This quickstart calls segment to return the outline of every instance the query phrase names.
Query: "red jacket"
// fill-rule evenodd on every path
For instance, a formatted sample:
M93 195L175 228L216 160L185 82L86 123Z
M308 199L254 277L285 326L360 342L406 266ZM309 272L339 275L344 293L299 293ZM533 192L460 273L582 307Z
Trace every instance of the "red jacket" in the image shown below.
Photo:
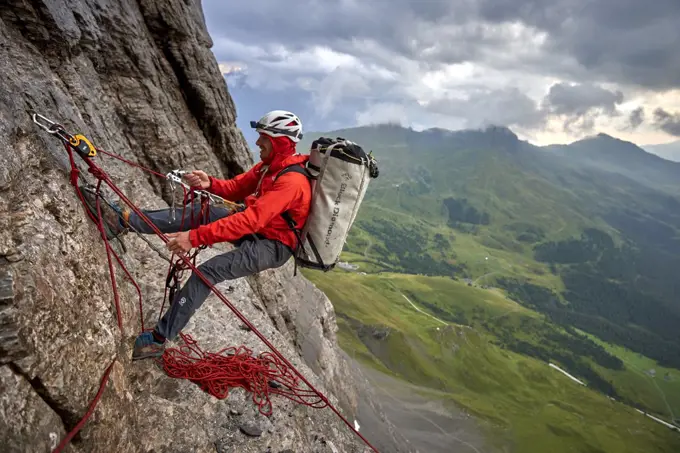
M295 249L297 245L297 238L281 215L285 210L289 211L298 228L303 228L308 216L311 200L311 186L309 180L302 174L295 172L288 173L274 182L274 177L284 168L290 165L305 163L310 156L296 153L294 143L285 137L270 138L274 147L267 161L258 163L248 171L228 180L217 179L210 176L211 185L208 191L230 201L244 201L247 207L244 211L235 213L212 223L191 230L189 238L193 247L223 242L233 242L249 234L258 233L269 239L277 240ZM263 171L266 170L259 192L255 193Z

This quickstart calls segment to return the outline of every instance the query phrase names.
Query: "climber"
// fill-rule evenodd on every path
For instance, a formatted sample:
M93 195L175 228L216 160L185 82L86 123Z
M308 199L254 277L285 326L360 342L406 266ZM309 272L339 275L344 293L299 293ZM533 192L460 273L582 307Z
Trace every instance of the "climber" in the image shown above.
M193 229L187 227L180 229L181 215L172 221L170 208L141 211L170 239L166 246L172 253L185 254L196 247L224 242L235 244L235 249L207 260L197 268L213 284L254 274L265 270L282 266L293 254L298 241L295 234L281 215L287 211L296 223L296 228L302 228L308 216L311 200L311 187L309 181L302 173L290 172L274 181L274 177L287 166L305 164L309 156L296 153L296 145L302 137L302 127L300 119L290 112L275 109L250 125L260 134L256 144L259 148L261 161L248 171L228 180L217 179L199 170L184 175L185 181L192 187L207 191L230 201L244 201L246 208L240 212L233 212L225 208L211 207L208 222ZM185 326L210 293L210 288L193 273L184 286L176 294L170 306L154 329L138 336L134 345L133 360L161 356L164 351L166 339L173 340ZM137 214L114 204L101 203L102 215L112 235L118 235L130 226L141 233L149 234L154 232ZM90 208L96 201L93 194L83 190ZM195 206L188 206L196 216L201 206L197 202ZM188 223L190 213L186 213L184 224Z

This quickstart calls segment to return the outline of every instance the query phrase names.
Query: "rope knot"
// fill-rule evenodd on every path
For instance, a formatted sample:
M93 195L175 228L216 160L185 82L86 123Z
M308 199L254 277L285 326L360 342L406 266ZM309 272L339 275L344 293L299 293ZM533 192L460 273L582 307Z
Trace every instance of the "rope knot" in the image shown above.
M105 178L105 174L100 168L96 167L90 167L89 170L90 173L96 178L100 180L106 179Z
M70 177L70 181L73 186L77 187L80 170L78 168L74 167L73 167L71 171Z

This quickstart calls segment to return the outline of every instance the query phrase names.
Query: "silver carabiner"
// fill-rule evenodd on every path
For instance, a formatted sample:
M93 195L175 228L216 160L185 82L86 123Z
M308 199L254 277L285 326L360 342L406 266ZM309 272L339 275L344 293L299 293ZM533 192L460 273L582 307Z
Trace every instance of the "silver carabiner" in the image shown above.
M44 116L36 113L35 112L32 116L33 122L50 134L55 134L57 130L52 128L57 124L54 121L50 120Z
M174 172L170 171L166 176L171 190L171 197L170 218L168 221L169 224L174 223L176 219L175 196L175 183L179 182L177 176L174 175Z
M166 175L170 185L172 193L171 210L171 218L169 221L169 223L175 222L176 218L175 196L174 192L176 188L176 184L180 185L187 189L190 189L190 187L182 181L182 175L187 174L187 171L177 169L169 172Z
M32 117L33 122L40 127L50 134L56 135L63 140L67 142L71 142L72 136L66 132L66 130L60 125L42 115L33 112Z

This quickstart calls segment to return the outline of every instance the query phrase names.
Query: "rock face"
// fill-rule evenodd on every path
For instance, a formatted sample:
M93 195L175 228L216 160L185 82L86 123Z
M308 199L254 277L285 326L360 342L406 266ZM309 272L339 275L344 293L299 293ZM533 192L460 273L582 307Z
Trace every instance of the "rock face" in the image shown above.
M0 10L0 192L0 443L7 452L47 452L53 450L89 409L107 369L111 374L88 421L64 449L71 452L281 452L367 452L365 445L328 409L313 409L274 396L274 413L269 419L258 414L249 394L237 388L224 401L214 398L189 381L169 378L153 361L130 362L133 339L141 331L139 301L136 290L114 260L120 312L114 303L105 246L70 185L65 147L30 120L34 111L63 124L72 133L84 133L97 147L164 174L173 169L200 169L222 178L232 177L254 164L235 122L235 108L213 55L200 4L193 0L5 0ZM316 387L351 419L359 401L371 397L361 378L348 364L337 345L334 310L326 297L302 277L292 277L292 262L282 268L217 286ZM158 318L168 264L139 237L130 234L112 245L141 288L146 326ZM215 296L210 297L185 329L208 351L244 344L258 353L268 350ZM134 203L143 208L166 207L173 194L164 180L100 153L95 159ZM407 451L388 422L382 420L380 451ZM229 248L221 245L202 251L198 262ZM149 241L162 250L162 241L151 235ZM93 176L83 169L82 178L93 183Z

